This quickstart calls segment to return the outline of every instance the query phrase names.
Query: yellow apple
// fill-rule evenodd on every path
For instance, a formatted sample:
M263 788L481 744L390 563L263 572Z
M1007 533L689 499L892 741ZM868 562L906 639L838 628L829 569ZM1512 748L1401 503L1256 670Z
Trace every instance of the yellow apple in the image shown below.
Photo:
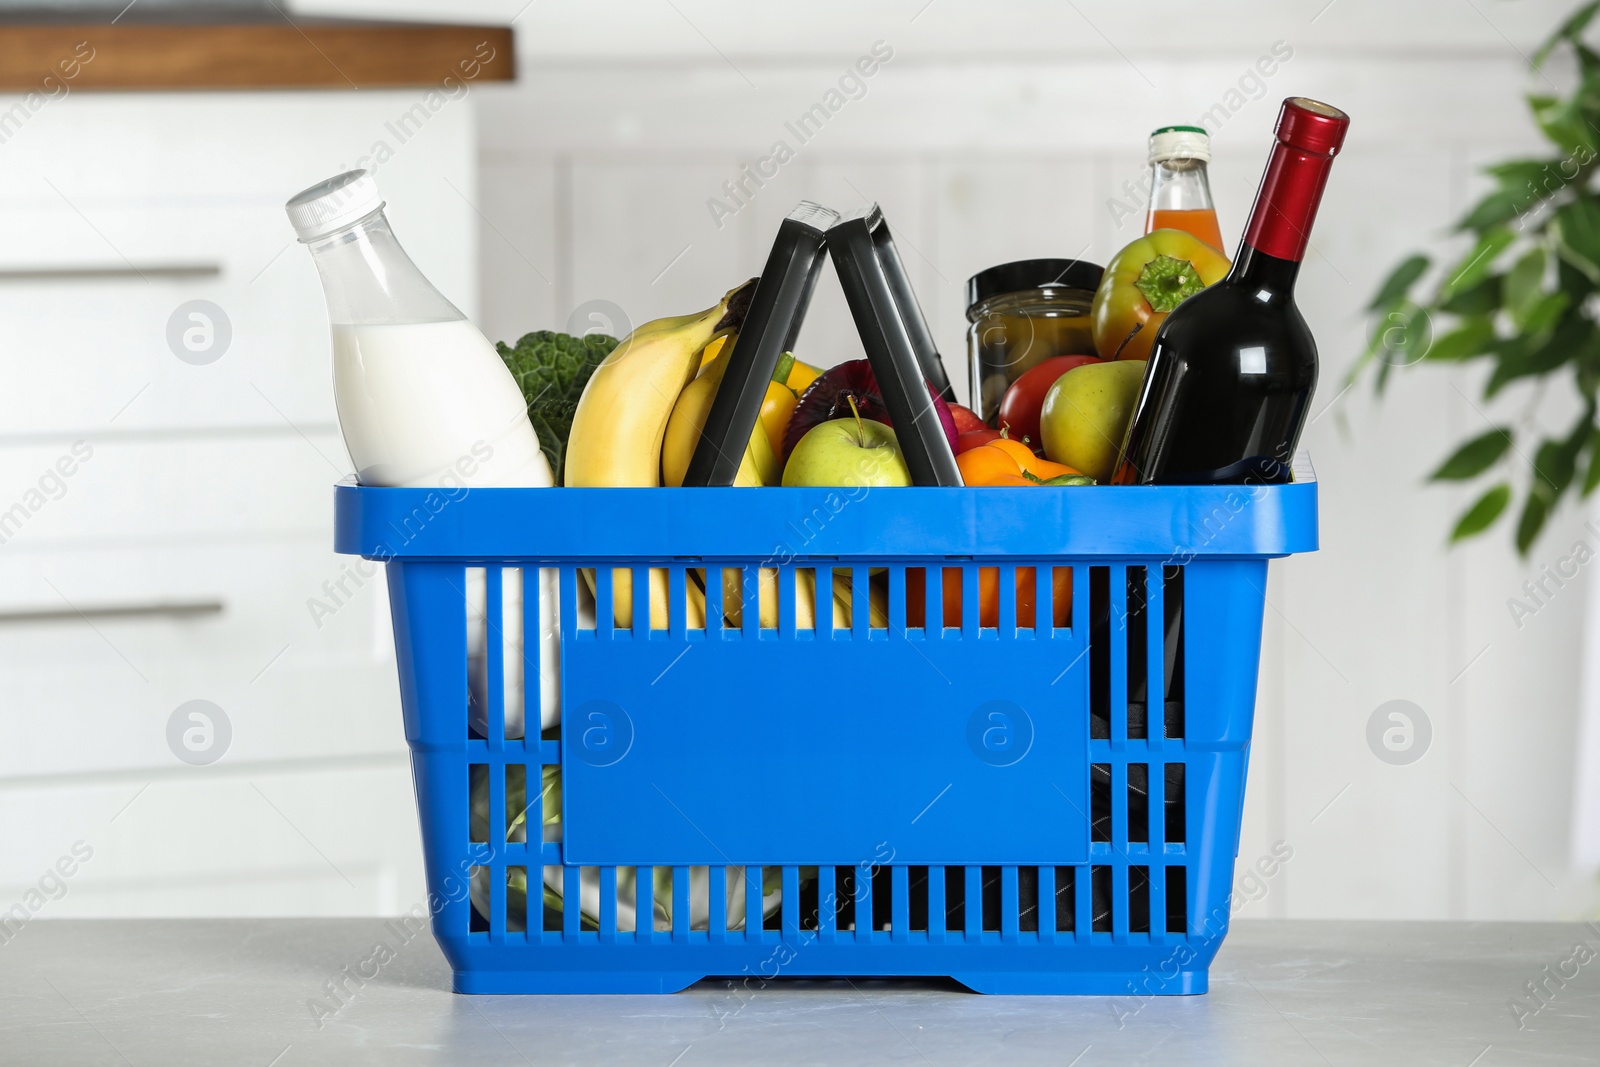
M1102 482L1110 479L1142 384L1147 362L1136 359L1084 364L1065 373L1051 385L1042 404L1040 423L1043 447L1049 460L1070 466Z

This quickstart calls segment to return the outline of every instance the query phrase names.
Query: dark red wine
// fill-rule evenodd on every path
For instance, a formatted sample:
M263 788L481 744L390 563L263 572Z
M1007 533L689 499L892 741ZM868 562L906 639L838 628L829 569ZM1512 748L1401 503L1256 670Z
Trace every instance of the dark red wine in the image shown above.
M1332 161L1341 146L1350 120L1341 110L1302 97L1285 100L1277 123L1276 139L1241 246L1228 277L1184 301L1165 319L1153 342L1147 370L1113 480L1115 484L1200 484L1289 481L1293 453L1306 420L1317 377L1315 341L1294 301L1294 284Z

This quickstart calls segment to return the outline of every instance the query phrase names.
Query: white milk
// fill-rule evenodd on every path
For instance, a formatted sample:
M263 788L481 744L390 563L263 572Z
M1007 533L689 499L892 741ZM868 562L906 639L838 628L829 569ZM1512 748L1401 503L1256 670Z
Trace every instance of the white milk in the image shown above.
M340 426L361 485L442 489L448 501L475 487L552 487L551 470L528 419L523 395L495 349L468 320L333 327L334 390ZM522 575L505 572L502 624L484 626L485 600L482 571L468 572L469 661L481 672L485 637L502 641L505 682L505 716L508 735L522 734L524 717ZM559 621L555 570L541 570L540 629L541 726L547 728L559 722Z
M523 395L495 349L468 320L389 325L333 325L334 390L340 425L361 485L410 487L505 486L550 487L554 479L527 416Z

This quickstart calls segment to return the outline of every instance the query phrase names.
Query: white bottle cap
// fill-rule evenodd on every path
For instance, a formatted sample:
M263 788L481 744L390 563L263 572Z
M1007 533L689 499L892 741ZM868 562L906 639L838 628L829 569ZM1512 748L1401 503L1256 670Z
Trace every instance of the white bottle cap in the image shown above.
M307 242L341 229L383 207L384 203L373 176L365 170L351 170L321 182L297 194L286 203L286 212L301 242Z
M1197 126L1170 126L1155 130L1149 138L1148 163L1153 164L1176 158L1196 159L1209 163L1209 139L1205 130Z

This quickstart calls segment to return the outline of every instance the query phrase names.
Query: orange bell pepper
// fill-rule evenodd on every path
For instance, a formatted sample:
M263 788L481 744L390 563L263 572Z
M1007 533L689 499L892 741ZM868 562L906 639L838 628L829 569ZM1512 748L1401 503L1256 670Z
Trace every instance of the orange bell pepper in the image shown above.
M1186 231L1160 228L1130 243L1114 256L1106 268L1091 307L1091 329L1096 348L1104 359L1147 360L1155 333L1169 312L1190 295L1224 278L1232 264L1224 254Z

